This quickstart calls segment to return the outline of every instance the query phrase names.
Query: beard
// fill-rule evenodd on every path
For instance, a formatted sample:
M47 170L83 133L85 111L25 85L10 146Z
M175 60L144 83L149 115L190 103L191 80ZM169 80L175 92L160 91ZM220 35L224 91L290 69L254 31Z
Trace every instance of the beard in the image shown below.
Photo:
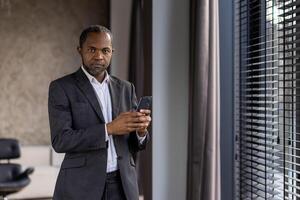
M83 64L84 69L90 74L95 77L96 77L103 73L107 70L108 66L103 65L99 64L93 64L87 65Z

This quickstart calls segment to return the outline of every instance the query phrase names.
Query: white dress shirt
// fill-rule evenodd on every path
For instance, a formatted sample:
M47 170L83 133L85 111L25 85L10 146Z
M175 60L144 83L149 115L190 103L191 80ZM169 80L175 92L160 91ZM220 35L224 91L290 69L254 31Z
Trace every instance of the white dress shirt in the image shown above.
M96 78L91 75L85 70L83 66L81 66L81 68L89 80L94 89L96 96L102 111L105 121L106 124L112 121L112 109L111 98L109 90L108 84L110 80L109 74L106 72L104 80L103 80L101 84ZM112 135L108 135L107 130L105 125L106 142L107 141L108 141L107 162L107 170L105 171L110 172L115 171L118 169L117 160L117 155ZM141 143L145 140L146 136L142 137L141 138L138 134L137 136L140 143Z

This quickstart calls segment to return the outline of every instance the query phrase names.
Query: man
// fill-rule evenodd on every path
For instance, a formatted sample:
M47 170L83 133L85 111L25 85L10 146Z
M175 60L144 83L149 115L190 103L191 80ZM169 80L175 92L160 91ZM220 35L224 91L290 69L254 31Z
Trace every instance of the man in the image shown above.
M134 87L131 83L119 79L106 73L110 64L113 52L112 43L112 34L107 28L97 25L89 27L82 32L80 36L78 51L82 59L82 65L78 71L51 82L49 89L49 99L48 104L52 146L56 152L66 153L58 176L54 194L54 200L126 200L138 200L138 187L134 161L132 155L138 151L144 149L148 139L147 128L151 122L150 110L142 110L136 113L136 99Z

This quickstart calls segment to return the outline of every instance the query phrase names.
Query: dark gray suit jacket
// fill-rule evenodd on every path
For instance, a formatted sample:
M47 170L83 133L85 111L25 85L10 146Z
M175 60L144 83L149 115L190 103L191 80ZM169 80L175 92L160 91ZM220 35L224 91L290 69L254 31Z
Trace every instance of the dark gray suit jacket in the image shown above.
M48 106L52 145L55 151L61 153L66 153L57 180L54 195L54 200L100 200L102 195L105 183L107 159L107 146L105 140L105 121L99 104L92 86L83 71L80 69L76 72L51 82L49 89L49 95ZM122 183L127 200L138 200L138 187L134 161L132 155L145 148L148 137L143 144L139 144L136 133L131 133L126 135L113 137L116 150L118 157L118 165L121 175ZM109 89L112 101L112 115L113 119L120 113L136 108L136 99L134 87L131 83L124 81L110 75Z

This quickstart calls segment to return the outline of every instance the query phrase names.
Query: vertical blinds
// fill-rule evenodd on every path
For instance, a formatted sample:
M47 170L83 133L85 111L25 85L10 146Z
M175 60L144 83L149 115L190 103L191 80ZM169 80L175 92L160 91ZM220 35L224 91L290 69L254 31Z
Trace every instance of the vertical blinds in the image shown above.
M300 137L298 121L300 98L300 79L298 67L300 32L298 33L300 16L299 0L235 0L235 105L236 161L235 165L236 185L236 199L300 199Z

